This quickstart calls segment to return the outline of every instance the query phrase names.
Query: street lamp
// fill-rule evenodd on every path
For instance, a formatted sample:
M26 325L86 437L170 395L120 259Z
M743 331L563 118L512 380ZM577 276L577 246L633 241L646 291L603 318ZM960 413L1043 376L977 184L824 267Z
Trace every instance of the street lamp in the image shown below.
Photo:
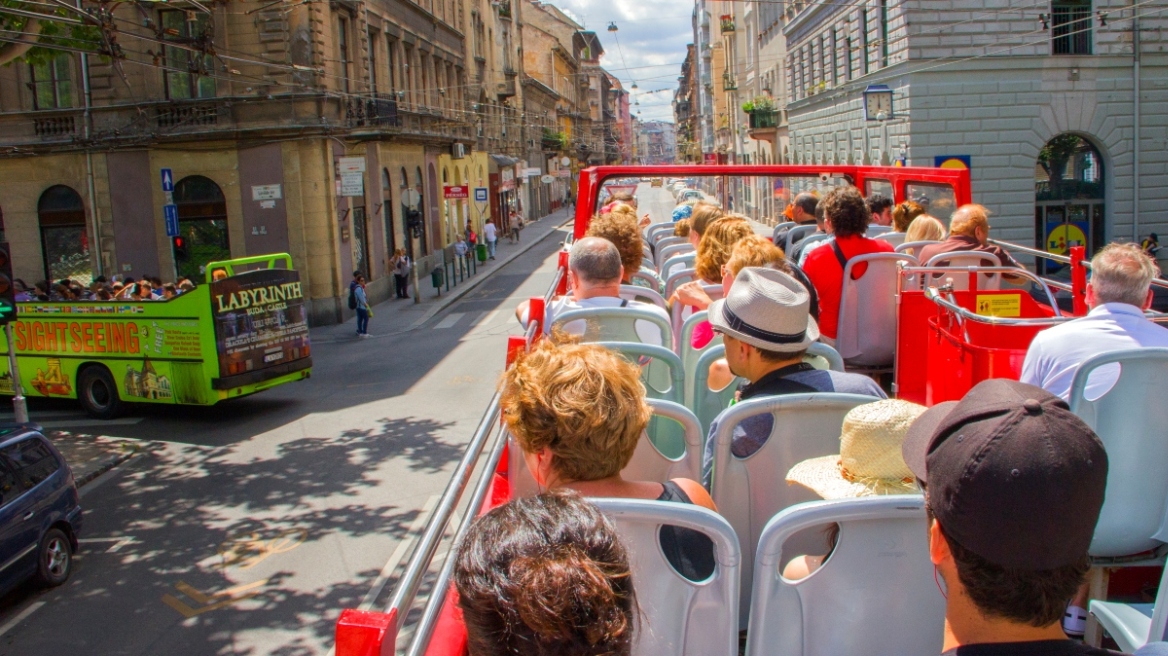
M608 33L609 32L617 32L618 28L615 22L610 22L607 28Z

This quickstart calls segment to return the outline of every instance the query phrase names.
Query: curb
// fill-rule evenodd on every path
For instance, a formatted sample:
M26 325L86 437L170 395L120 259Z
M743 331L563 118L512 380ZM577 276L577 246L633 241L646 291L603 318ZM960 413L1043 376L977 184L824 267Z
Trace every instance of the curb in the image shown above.
M106 458L99 466L82 477L75 479L76 486L80 488L91 482L98 477L123 463L133 457L141 448L136 445L132 445L127 448L125 452L112 456Z

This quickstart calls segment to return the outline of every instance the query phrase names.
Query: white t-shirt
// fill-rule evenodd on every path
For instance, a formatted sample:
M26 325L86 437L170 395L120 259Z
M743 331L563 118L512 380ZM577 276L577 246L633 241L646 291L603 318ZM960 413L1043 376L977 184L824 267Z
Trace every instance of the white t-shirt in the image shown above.
M656 305L614 297L594 297L578 301L568 295L554 300L546 309L544 328L549 328L556 315L575 309L626 307L648 310L659 316L668 324L669 320L668 314ZM634 326L641 343L668 347L672 345L663 344L660 326L648 321L637 321ZM587 325L582 321L572 321L561 326L565 332L574 335L583 335ZM521 318L522 326L527 327L529 318L526 312Z
M1027 352L1020 378L1021 382L1037 386L1068 401L1073 378L1080 365L1089 358L1105 353L1142 347L1168 347L1168 330L1147 319L1139 308L1125 303L1107 303L1095 307L1085 316L1045 330L1036 335ZM1089 378L1085 393L1088 400L1094 400L1106 394L1117 381L1119 374L1118 363L1097 368Z
M487 241L494 241L497 239L496 226L492 223L486 223L483 229L484 234Z

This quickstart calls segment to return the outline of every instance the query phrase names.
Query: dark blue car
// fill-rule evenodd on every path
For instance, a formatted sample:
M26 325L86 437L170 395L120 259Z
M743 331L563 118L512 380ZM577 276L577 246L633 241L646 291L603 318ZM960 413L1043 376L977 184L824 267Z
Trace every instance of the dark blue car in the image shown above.
M60 453L39 431L29 426L0 425L0 595L33 576L48 586L61 585L69 577L82 523L82 515L77 488L71 470Z

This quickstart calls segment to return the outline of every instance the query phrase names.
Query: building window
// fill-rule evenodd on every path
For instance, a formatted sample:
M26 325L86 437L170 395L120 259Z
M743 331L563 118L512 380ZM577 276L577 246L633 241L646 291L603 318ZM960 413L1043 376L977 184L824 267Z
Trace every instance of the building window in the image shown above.
M395 54L396 48L396 42L391 38L387 38L386 46L388 77L388 85L391 94L395 93L397 86L396 76L398 75L397 66L398 59Z
M869 71L869 54L868 25L868 14L867 9L861 9L859 22L860 24L860 50L861 74L866 75Z
M219 185L207 177L196 175L184 178L176 183L173 194L178 214L180 236L184 238L183 248L174 252L177 278L185 277L200 281L205 280L205 267L208 263L231 259L228 230L228 221L225 197Z
M59 54L51 59L31 66L31 85L33 92L34 110L55 109L72 107L71 59L69 54Z
M845 76L847 80L851 80L853 78L854 70L854 53L852 37L849 35L845 37Z
M831 32L830 50L831 70L831 82L834 87L839 84L838 33L834 27Z
M377 65L378 61L377 56L377 45L381 42L376 33L371 31L368 40L368 58L370 89L375 96L379 90L378 79L379 70Z
M349 53L348 20L343 19L338 20L338 56L342 81L342 87L344 92L350 92L350 73L351 61Z
M1058 55L1066 54L1079 55L1092 55L1091 26L1091 9L1090 0L1059 0L1052 3L1051 21L1052 37L1052 53Z
M185 47L163 46L164 56L166 91L168 99L179 100L202 98L211 98L215 96L215 80L210 76L214 68L214 57L196 52L199 47L210 45L211 20L208 14L174 10L160 11L163 39L180 43Z
M880 60L880 66L885 67L889 65L889 25L888 4L888 0L880 0L879 13Z
M86 212L80 195L73 189L64 185L56 185L45 190L39 198L37 207L46 280L55 281L68 278L87 286L92 281L92 268L86 223Z

